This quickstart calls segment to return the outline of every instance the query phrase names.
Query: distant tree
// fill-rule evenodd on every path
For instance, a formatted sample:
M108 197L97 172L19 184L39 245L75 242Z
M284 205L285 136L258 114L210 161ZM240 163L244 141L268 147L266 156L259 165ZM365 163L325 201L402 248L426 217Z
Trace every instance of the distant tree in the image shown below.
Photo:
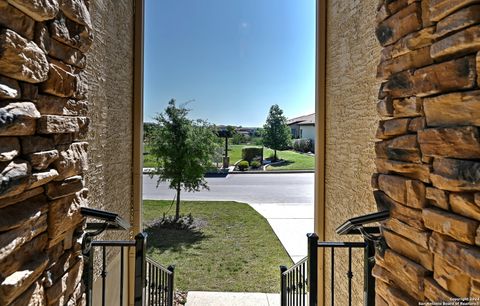
M231 137L237 133L236 131L236 127L231 125L228 125L226 128L227 132L230 136Z
M278 160L277 155L277 150L282 150L287 148L290 144L291 139L290 130L287 125L287 120L279 106L275 104L271 106L266 122L263 128L263 142L265 146L270 148L274 150L274 161Z
M194 191L198 191L203 188L208 189L207 183L204 177L206 170L212 166L212 160L214 156L216 147L216 136L211 126L206 122L202 120L198 120L194 121L187 118L189 110L182 106L178 107L175 104L175 100L171 99L164 113L158 115L154 118L158 126L157 132L155 133L151 142L152 150L152 154L157 157L158 162L157 167L159 178L157 185L163 181L169 181L169 188L176 190L176 208L175 219L178 220L180 216L180 195L182 189L189 192Z
M238 132L234 134L232 138L232 143L236 145L243 144L247 142L248 141L247 136L243 135L245 134L239 133Z
M152 122L144 122L143 126L144 132L144 142L148 143L152 138L156 128L157 124Z
M264 128L256 128L254 132L254 137L262 137L264 132L263 129Z

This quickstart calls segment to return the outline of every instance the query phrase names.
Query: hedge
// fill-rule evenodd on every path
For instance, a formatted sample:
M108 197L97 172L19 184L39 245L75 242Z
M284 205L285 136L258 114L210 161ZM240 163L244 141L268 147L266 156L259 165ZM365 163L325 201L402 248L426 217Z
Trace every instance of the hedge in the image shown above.
M263 148L261 147L246 147L242 148L242 159L250 162L254 160L260 160L260 162L263 158Z
M295 151L307 153L305 152L312 152L314 151L314 147L313 142L311 139L307 139L303 138L304 139L295 139L293 142L293 148Z

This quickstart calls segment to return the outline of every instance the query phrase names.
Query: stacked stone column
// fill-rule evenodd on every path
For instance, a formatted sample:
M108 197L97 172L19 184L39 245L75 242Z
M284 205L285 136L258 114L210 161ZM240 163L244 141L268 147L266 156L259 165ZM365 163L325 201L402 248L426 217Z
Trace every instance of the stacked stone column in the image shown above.
M388 248L383 256L378 255L375 268L377 305L418 305L419 301L431 302L452 301L457 298L469 298L480 303L480 177L480 52L480 2L471 0L381 0L378 7L376 35L383 48L377 76L382 81L377 109L381 118L376 136L380 141L375 143L377 173L371 178L378 209L390 209L391 219L381 225Z
M88 129L86 86L82 77L86 64L86 54L93 40L88 0L0 0L0 305L80 305L84 303L81 279L83 264L79 241L85 219L79 214L79 208L87 204L87 191L84 187L84 173L87 168L87 143L83 141Z

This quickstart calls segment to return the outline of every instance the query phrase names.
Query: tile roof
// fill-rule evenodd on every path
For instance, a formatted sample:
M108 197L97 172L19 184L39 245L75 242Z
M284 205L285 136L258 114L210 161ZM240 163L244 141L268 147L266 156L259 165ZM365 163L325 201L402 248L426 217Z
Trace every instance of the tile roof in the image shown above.
M294 118L288 119L287 122L288 125L296 124L303 125L311 124L315 124L315 113L313 113L311 114L302 116Z

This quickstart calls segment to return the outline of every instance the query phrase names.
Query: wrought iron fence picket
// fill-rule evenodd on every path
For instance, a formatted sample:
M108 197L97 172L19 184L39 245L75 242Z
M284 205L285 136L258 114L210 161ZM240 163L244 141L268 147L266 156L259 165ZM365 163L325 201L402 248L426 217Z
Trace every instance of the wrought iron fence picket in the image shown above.
M146 258L147 269L148 273L147 274L148 289L146 295L149 296L149 306L173 306L174 296L174 275L175 267L173 266L164 267L150 258Z
M124 290L125 265L124 258L130 248L135 250L135 275L134 298L134 306L173 306L174 296L174 266L165 267L151 259L146 257L146 234L140 233L135 237L135 241L92 241L91 246L86 254L84 275L85 279L87 298L87 306L93 306L92 294L93 296L94 264L94 250L99 247L102 252L100 253L101 261L100 266L101 290L101 305L104 306L110 305L109 300L114 298L108 295L116 290L108 290L107 286L108 264L107 248L120 248L120 271L119 290L119 297L120 305L125 305Z
M308 234L308 251L309 255L288 269L284 266L280 266L281 280L280 286L281 290L281 306L313 306L322 305L324 301L318 301L317 285L318 283L318 249L321 248L330 250L330 305L335 306L335 285L336 279L339 279L337 267L335 266L336 258L342 252L336 252L337 249L347 249L348 263L346 275L348 282L348 305L352 306L352 289L353 283L352 260L352 256L353 249L362 249L364 256L369 257L364 260L364 278L356 278L364 281L365 299L364 304L368 306L374 306L373 286L374 280L371 274L372 264L368 261L372 256L373 245L369 242L319 242L316 234Z

